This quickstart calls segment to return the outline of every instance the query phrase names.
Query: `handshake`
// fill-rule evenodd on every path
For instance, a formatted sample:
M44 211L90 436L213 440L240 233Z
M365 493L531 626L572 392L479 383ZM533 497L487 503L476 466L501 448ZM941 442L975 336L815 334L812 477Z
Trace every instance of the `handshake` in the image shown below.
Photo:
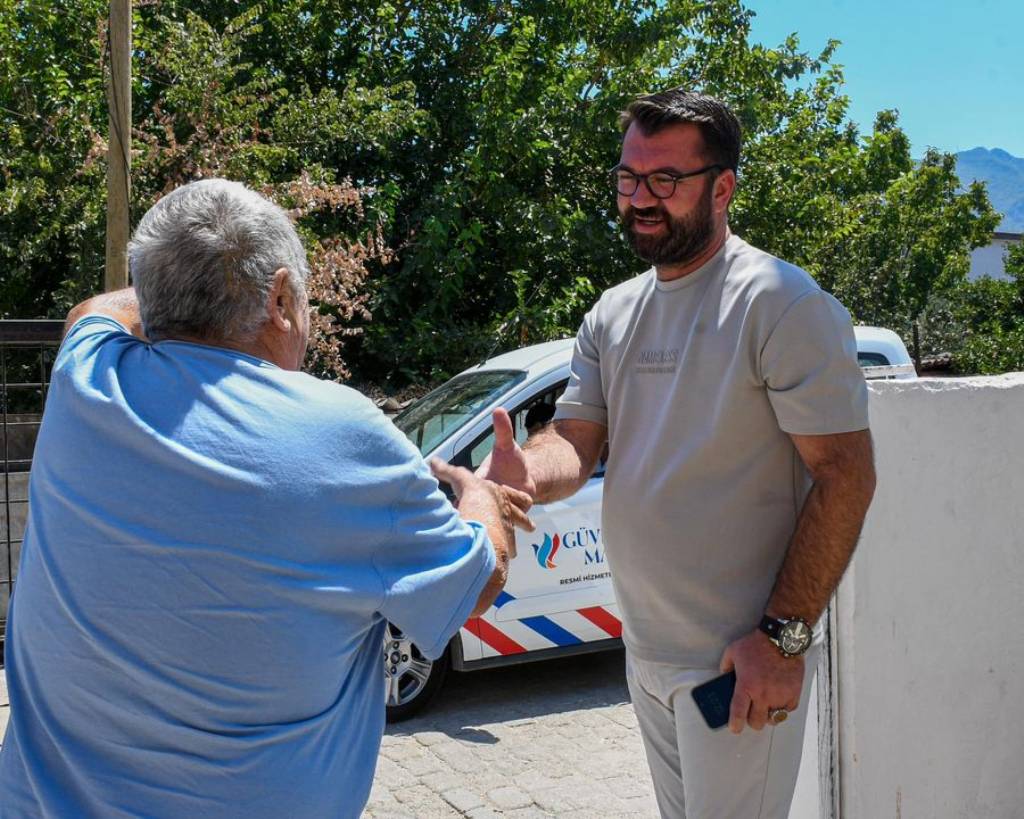
M507 554L509 560L516 556L514 526L530 532L536 529L528 514L535 498L536 488L529 476L525 454L516 442L510 418L505 409L497 409L493 415L494 433L494 448L475 473L465 468L451 465L438 458L431 459L430 468L437 479L450 485L455 497L455 505L463 518L476 520L484 524L499 555Z
M497 560L495 575L478 602L477 614L484 612L504 585L508 562L515 557L514 526L532 532L535 526L527 514L535 500L547 503L571 496L583 486L593 472L607 439L607 430L604 425L579 419L568 419L556 421L532 435L526 452L516 443L511 420L506 410L499 408L493 412L494 445L491 452L475 472L434 459L430 464L436 478L451 485L461 517L484 523L493 544Z

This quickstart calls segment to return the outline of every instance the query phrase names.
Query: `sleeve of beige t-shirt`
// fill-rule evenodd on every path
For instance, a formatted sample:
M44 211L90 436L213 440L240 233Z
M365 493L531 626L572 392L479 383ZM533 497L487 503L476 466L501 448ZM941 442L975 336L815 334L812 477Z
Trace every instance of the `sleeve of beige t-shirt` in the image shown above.
M578 419L590 421L608 426L608 415L602 380L599 349L595 333L597 307L595 306L585 317L578 332L570 366L570 377L567 387L557 403L555 419Z
M834 297L818 288L805 293L792 302L775 325L762 349L760 357L761 374L768 391L768 396L780 427L786 433L804 435L834 434L868 429L868 396L866 382L857 360L856 342L849 313Z

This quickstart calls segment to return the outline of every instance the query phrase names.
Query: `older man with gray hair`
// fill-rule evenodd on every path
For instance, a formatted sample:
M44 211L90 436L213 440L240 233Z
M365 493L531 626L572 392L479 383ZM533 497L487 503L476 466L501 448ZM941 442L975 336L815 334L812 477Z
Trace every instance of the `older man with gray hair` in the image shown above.
M403 630L427 656L438 657L465 618L488 607L503 586L511 539L510 521L528 501L444 464L435 467L461 498L456 514L417 451L369 401L352 390L299 373L309 332L305 253L284 211L236 182L209 180L188 185L161 199L142 219L129 250L135 289L93 298L72 310L56 362L31 474L30 515L10 617L6 661L12 715L0 755L2 816L358 817L368 796L384 721L383 637L386 620Z

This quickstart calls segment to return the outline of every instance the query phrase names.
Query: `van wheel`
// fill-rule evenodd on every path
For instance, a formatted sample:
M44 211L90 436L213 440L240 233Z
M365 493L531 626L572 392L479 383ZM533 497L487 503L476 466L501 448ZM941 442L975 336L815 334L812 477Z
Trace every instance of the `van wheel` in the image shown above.
M436 661L432 661L423 656L415 645L395 626L388 622L386 627L383 657L386 682L386 718L389 723L398 722L411 718L424 709L440 689L450 664L450 649L446 648L444 654Z

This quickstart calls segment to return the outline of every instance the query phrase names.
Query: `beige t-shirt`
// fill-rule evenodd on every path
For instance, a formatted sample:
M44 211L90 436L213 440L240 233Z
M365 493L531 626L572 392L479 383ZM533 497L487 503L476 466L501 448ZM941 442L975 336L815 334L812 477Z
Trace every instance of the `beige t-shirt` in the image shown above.
M610 449L603 499L603 537L624 622L624 641L639 659L695 668L715 668L727 644L758 626L811 482L788 434L847 433L868 428L867 392L848 312L806 273L730 235L720 251L700 269L672 282L659 282L653 269L606 291L584 320L577 337L569 385L558 404L557 418L587 419L608 426Z

